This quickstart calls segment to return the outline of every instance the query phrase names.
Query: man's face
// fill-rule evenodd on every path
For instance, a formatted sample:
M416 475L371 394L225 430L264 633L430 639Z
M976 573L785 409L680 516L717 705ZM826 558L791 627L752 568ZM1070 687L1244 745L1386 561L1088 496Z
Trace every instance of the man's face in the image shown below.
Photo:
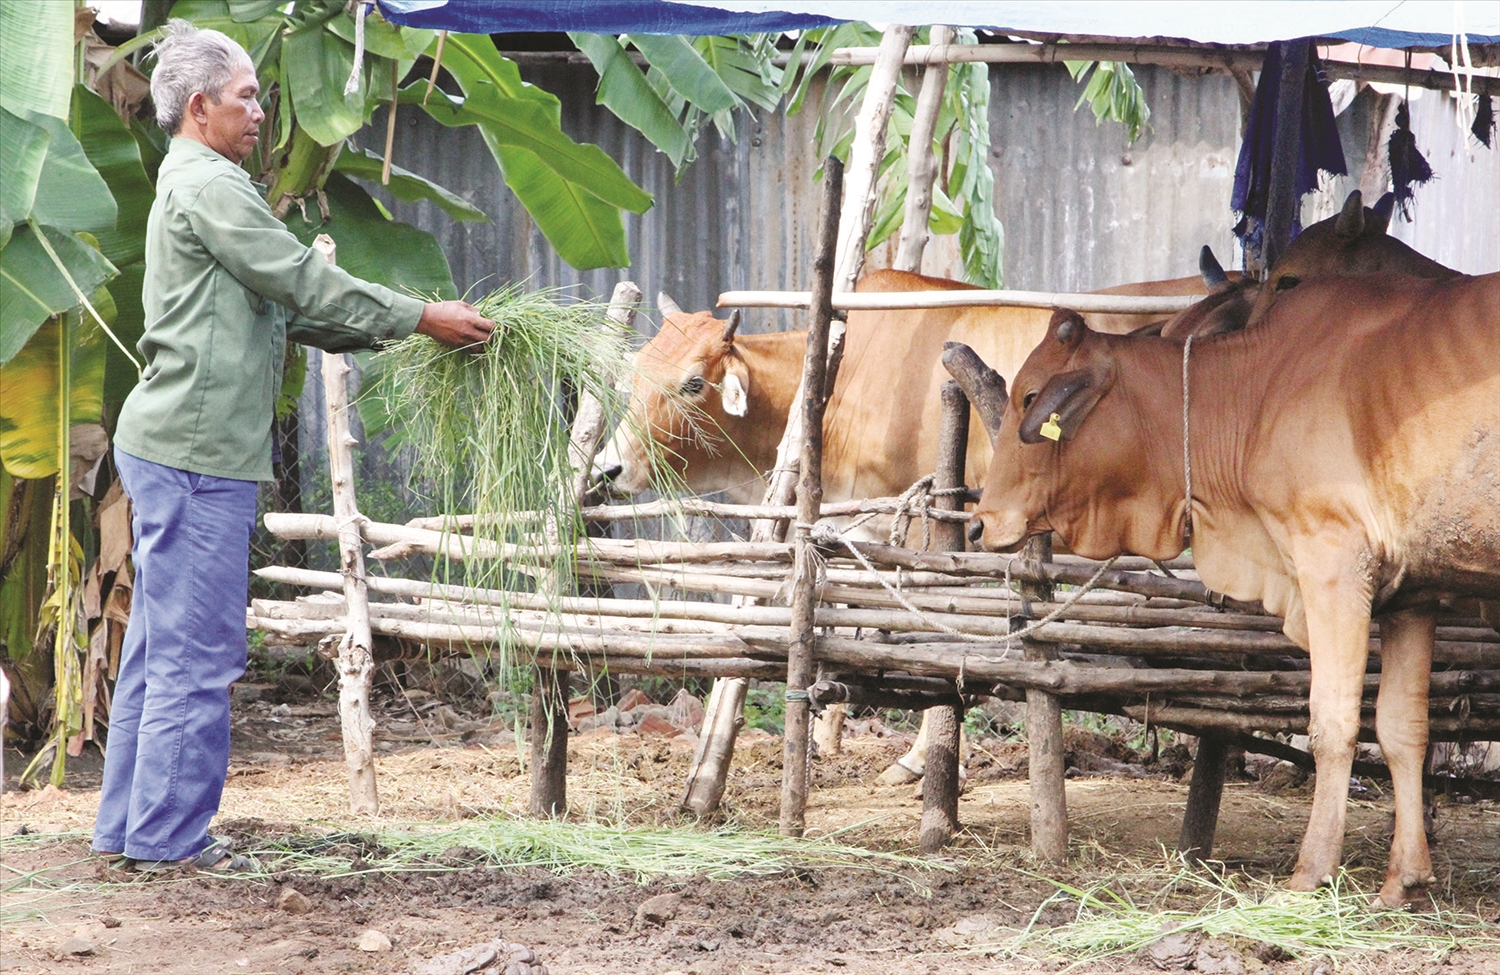
M201 93L194 94L190 107L200 122L205 145L234 162L240 163L252 153L258 141L258 129L265 116L258 102L259 86L254 68L246 61L235 72L220 92L217 101Z

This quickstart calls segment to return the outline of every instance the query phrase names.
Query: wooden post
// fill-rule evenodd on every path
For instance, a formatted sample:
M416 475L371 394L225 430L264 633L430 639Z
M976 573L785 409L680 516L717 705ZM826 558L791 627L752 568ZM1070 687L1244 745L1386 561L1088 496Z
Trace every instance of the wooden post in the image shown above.
M557 667L555 656L552 667L539 664L533 668L533 690L529 713L531 733L531 779L529 808L532 815L551 817L562 815L566 810L566 775L570 671ZM602 403L586 390L581 394L570 435L569 458L573 471L567 502L581 508L589 491L593 459L604 429L605 411ZM640 289L631 282L620 282L614 290L607 316L621 325L631 327L642 296ZM553 573L542 584L556 597L570 595L561 590L557 574Z
M1065 768L1060 699L1056 695L1029 688L1026 693L1031 809L1032 848L1034 856L1045 862L1064 862L1067 857L1068 831L1065 791ZM1028 539L1023 557L1029 564L1051 561L1051 536ZM1022 583L1022 595L1030 600L1051 601L1053 587L1046 583ZM1043 645L1024 639L1026 661L1044 661L1055 656Z
M932 189L938 168L938 161L932 151L932 144L945 90L949 68L945 61L927 66L917 101L908 144L908 189L902 230L894 265L896 269L920 273L924 249L930 235L928 227L932 203ZM946 45L952 43L954 31L946 26L932 26L930 45Z
M974 409L978 412L993 448L997 443L998 433L1008 401L1006 380L986 364L970 346L956 342L947 342L940 362L960 385Z
M346 631L337 648L340 722L350 785L350 812L356 815L378 815L379 805L373 755L373 723L369 703L374 667L367 587L365 579L362 532L354 481L353 446L356 442L350 430L347 380L351 370L349 355L323 354L322 374L325 390L327 437L334 512L336 519L347 616ZM319 235L313 246L332 264L336 263L336 246L328 235Z
M930 724L927 756L923 784L923 810L920 829L920 847L923 853L934 853L946 846L961 826L958 818L960 749L960 734L963 721L963 707L959 705L931 707L924 717ZM942 384L942 420L934 485L939 490L963 487L970 412L969 402L958 382L949 379ZM946 551L962 551L964 547L964 526L960 523L939 522L933 530L935 548ZM949 510L962 510L963 500L955 495L939 495L933 506Z
M842 179L842 166L833 158L826 162L820 229L820 248L814 263L813 289L815 300L810 317L803 375L802 427L804 432L801 454L791 620L788 654L780 833L800 837L804 832L807 786L810 703L807 688L813 683L814 613L818 600L816 589L817 559L809 528L819 518L822 496L821 484L823 416L827 398L825 383L833 282L835 232Z
M554 817L562 815L566 810L566 770L568 723L567 719L569 671L552 667L539 666L533 669L534 684L529 712L531 733L530 751L531 775L529 810L533 816Z
M1211 856L1226 773L1226 760L1232 735L1222 732L1205 730L1200 737L1190 784L1186 808L1177 849L1193 862L1201 862Z
M1311 51L1311 39L1301 38L1283 44L1279 89L1273 131L1274 143L1264 231L1261 275L1272 268L1290 241L1291 228L1298 214L1300 199L1295 187L1300 149L1305 82Z
M375 816L379 808L373 757L373 721L368 703L374 667L360 523L353 478L352 436L348 418L347 378L351 370L348 356L324 353L322 367L327 410L327 431L335 518L339 524L339 544L347 617L347 631L338 644L339 712L350 786L350 813Z
M703 816L718 807L727 784L728 771L738 730L744 725L743 708L748 688L748 680L744 678L720 678L714 682L705 710L700 739L697 745L681 807Z

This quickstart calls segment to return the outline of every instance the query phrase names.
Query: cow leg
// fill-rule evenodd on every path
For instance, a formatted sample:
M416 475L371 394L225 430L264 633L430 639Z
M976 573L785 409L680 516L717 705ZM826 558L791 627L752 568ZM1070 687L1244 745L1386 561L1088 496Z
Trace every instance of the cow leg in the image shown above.
M1395 827L1387 876L1376 901L1387 908L1401 908L1412 894L1435 881L1425 830L1422 772L1428 740L1428 702L1435 619L1431 609L1401 611L1381 619L1381 675L1376 724L1378 740L1391 772L1395 802Z
M1291 889L1307 891L1331 882L1341 860L1347 809L1348 790L1360 720L1360 705L1368 651L1370 581L1339 552L1325 549L1309 558L1299 559L1299 586L1305 609L1311 672L1309 735L1317 772L1312 809L1296 866L1288 885Z
M921 778L925 773L927 750L931 734L929 712L924 710L921 726L916 738L908 752L899 758L881 774L878 781L883 785L896 786L908 784Z
M840 754L842 750L842 732L847 713L847 704L835 703L819 711L814 720L813 729L813 738L820 756L830 756Z

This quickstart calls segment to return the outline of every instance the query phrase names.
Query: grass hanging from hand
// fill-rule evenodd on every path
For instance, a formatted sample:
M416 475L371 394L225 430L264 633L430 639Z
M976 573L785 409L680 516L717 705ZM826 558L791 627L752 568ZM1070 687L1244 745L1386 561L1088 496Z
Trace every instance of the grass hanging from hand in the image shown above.
M568 554L583 532L569 486L573 474L568 455L572 397L587 392L611 406L615 381L630 369L630 330L605 316L605 304L565 300L560 291L525 291L513 284L474 301L479 312L497 323L492 339L482 347L453 350L422 336L412 336L378 353L385 370L385 410L402 428L414 451L413 491L430 499L443 514L473 513L475 541L555 545ZM460 562L456 579L453 564L439 559L435 571L442 581L476 587L562 590L572 580L570 557L525 566L482 558Z

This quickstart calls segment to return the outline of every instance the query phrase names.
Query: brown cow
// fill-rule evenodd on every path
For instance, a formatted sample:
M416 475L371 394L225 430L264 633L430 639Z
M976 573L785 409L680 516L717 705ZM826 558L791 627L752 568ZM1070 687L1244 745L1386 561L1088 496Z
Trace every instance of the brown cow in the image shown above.
M805 331L737 336L734 325L701 313L668 313L659 333L639 352L629 412L600 458L616 492L632 496L651 485L653 464L668 466L688 490L700 494L722 491L739 503L760 502L801 374L806 344ZM844 358L826 415L823 464L824 498L829 501L897 495L934 470L941 413L940 389L948 375L940 361L945 342L967 343L1003 376L1013 373L1046 330L1050 310L995 306L902 311L854 311L849 316ZM883 269L861 279L858 291L896 292L973 289L969 284ZM1194 295L1206 291L1199 277L1107 288L1103 293L1143 295ZM971 422L968 467L971 484L980 481L992 450L982 422ZM1099 324L1107 331L1128 331L1163 317L1111 315ZM642 442L647 430L654 444Z
M1393 275L1311 281L1283 293L1258 327L1194 342L1190 352L1189 422L1184 425L1183 343L1155 336L1110 336L1090 331L1077 316L1063 313L1016 377L970 537L992 550L1012 550L1028 536L1054 530L1075 552L1098 559L1126 552L1166 560L1190 544L1204 584L1240 600L1261 600L1311 657L1310 732L1318 773L1312 812L1290 887L1306 890L1329 881L1339 864L1372 613L1380 620L1382 677L1375 728L1395 785L1396 827L1381 902L1394 907L1433 880L1420 797L1436 599L1444 596L1500 593L1500 274L1436 281ZM1184 436L1190 448L1191 506L1185 500ZM1056 442L1041 433L1049 418L1061 428Z
M1247 328L1264 319L1279 296L1306 281L1331 276L1351 276L1388 272L1438 280L1457 277L1460 273L1428 258L1387 233L1395 196L1388 192L1372 208L1364 207L1360 190L1351 191L1338 215L1313 224L1293 240L1263 283L1253 279L1229 280L1206 245L1199 259L1209 294L1204 300L1168 320L1161 330L1164 337L1183 338L1190 334L1202 337Z

